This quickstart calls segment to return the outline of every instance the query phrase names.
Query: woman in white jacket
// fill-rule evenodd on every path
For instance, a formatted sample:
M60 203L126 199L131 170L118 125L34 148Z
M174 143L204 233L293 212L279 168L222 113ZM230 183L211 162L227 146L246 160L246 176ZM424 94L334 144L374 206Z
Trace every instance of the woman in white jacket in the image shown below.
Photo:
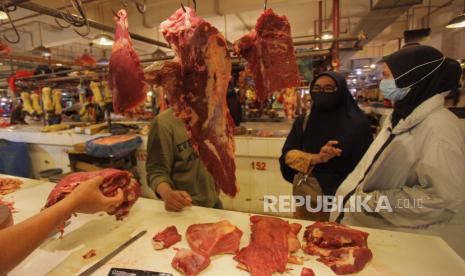
M442 237L465 258L465 234L465 222L464 218L465 202L465 132L458 118L444 107L444 93L457 85L460 75L460 65L454 60L446 58L437 50L428 46L419 45L402 49L384 58L383 79L380 84L380 89L385 97L394 101L394 111L386 121L381 131L353 172L346 178L335 195L344 199L343 204L347 210L354 209L356 202L352 196L356 196L373 210L380 204L385 207L376 212L363 211L359 212L333 211L330 219L345 224L395 230L438 235Z

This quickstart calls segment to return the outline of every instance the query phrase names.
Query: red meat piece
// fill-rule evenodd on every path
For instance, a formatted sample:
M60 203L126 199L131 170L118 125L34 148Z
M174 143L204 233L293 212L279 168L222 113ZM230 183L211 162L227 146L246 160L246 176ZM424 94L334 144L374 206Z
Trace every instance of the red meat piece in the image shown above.
M66 197L79 185L84 181L88 180L97 176L102 176L104 179L103 183L100 187L100 189L105 196L111 197L116 195L118 188L122 189L125 199L122 204L115 209L112 213L107 213L110 215L115 215L117 220L121 220L129 214L130 209L140 195L140 184L133 178L130 172L113 169L103 169L103 170L92 172L81 172L73 173L63 178L54 188L49 195L44 209L50 207ZM64 234L64 222L59 228L60 232Z
M266 9L258 19L254 30L241 38L234 43L234 49L237 54L245 58L248 62L248 68L253 74L255 85L257 100L262 102L266 100L270 93L286 88L295 87L299 85L300 79L292 40L290 24L285 16L279 16L270 9Z
M170 226L163 230L163 231L156 234L153 238L153 245L154 249L159 250L166 248L168 248L178 242L181 241L181 236L178 232L176 227L174 226Z
M187 8L185 13L181 8L160 25L162 31L166 39L171 45L176 55L174 60L161 63L156 63L145 69L147 81L156 85L161 85L168 94L169 101L176 113L176 116L184 121L193 147L221 190L229 196L234 196L238 190L236 183L234 155L233 125L226 101L226 94L231 72L231 61L228 54L225 40L215 27L201 18L196 16L192 9Z
M196 224L189 226L186 232L186 237L190 246L193 250L209 256L231 253L231 254L235 253L239 250L241 237L243 233L240 229L233 225L228 220L225 220L215 223Z
M267 276L277 272L281 273L285 272L289 256L289 240L293 241L298 229L297 225L291 226L288 222L278 218L273 217L253 216L250 219L252 226L251 242L248 246L241 249L236 255L234 259L240 263L240 266L248 271L254 276Z
M113 104L115 113L121 113L125 111L129 111L134 109L144 102L146 95L146 87L144 81L144 74L138 57L132 46L132 41L129 35L128 28L128 22L127 13L123 8L117 12L118 17L115 17L116 23L115 42L112 47L112 53L109 62L109 85L112 92Z
M304 240L308 243L304 246L304 250L307 254L321 256L317 260L330 267L336 274L341 275L355 273L361 271L364 267L373 257L372 253L367 244L368 233L358 230L333 222L315 222L314 224L307 226L306 230L304 233Z
M301 276L315 276L314 272L311 268L303 267L301 272Z
M184 275L189 276L194 276L196 275L209 266L210 262L209 256L203 254L192 250L186 249L179 249L175 248L177 252L171 263L173 267Z

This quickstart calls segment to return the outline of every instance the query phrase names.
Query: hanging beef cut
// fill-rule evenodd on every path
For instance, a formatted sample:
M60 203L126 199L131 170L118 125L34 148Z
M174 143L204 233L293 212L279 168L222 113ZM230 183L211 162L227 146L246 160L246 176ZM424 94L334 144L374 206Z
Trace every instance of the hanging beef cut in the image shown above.
M299 86L300 80L291 34L291 28L287 18L284 16L279 16L270 9L266 9L262 15L258 19L254 30L241 38L234 43L234 49L236 53L244 58L248 61L248 68L253 74L255 85L257 100L261 102L265 101L272 92L287 88Z
M125 111L129 111L134 109L144 102L146 95L146 87L144 81L144 74L138 57L132 46L132 41L129 35L128 28L128 22L127 13L123 8L117 12L117 17L115 17L116 23L115 41L112 47L112 53L109 62L109 83L112 93L114 112L121 113Z
M81 172L73 173L64 177L54 188L49 195L44 209L50 207L66 197L79 185L84 181L88 180L97 176L100 176L104 178L103 183L100 187L100 189L105 196L111 197L116 195L118 188L122 190L124 194L124 200L122 204L115 209L112 213L107 213L110 215L115 215L117 220L121 220L129 214L130 209L140 195L140 184L133 178L131 173L124 171L109 168L93 172ZM64 223L58 228L63 236L64 231Z
M186 249L179 249L175 248L177 252L171 263L174 268L186 276L194 276L196 275L209 266L210 262L209 256L192 250Z
M160 250L166 248L168 248L178 242L181 241L181 236L178 232L176 227L174 226L170 226L163 230L163 231L156 234L152 239L152 244L154 249L156 250Z
M278 218L261 216L251 216L250 220L252 224L251 228L252 232L250 245L241 249L233 258L240 263L239 267L248 271L253 276L269 276L276 272L284 273L290 256L290 252L300 249L300 243L296 237L301 228L300 224L289 224L288 222Z
M227 107L226 94L231 72L231 61L228 54L225 39L215 27L196 15L192 9L186 7L186 13L181 8L160 25L162 31L165 38L170 44L176 55L174 61L159 62L148 67L145 71L147 82L156 85L161 85L168 96L170 104L176 112L176 116L184 121L194 149L219 187L227 195L234 196L237 192L235 173L233 133L233 123Z
M186 238L191 248L195 251L200 252L206 255L211 256L222 254L234 254L239 250L241 237L243 233L240 229L233 225L228 220L224 220L216 223L194 224L189 226L186 232Z
M328 266L338 275L351 274L361 271L364 267L372 258L372 253L367 244L368 233L358 230L333 222L315 222L314 224L307 226L304 236L306 244L303 248L307 254L320 256L317 260Z

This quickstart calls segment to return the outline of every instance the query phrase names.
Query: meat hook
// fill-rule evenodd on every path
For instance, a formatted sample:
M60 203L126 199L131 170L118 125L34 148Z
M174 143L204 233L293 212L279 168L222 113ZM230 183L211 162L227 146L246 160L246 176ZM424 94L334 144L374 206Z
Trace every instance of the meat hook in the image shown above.
M64 25L60 24L58 20L55 17L55 21L59 27L63 28L67 28L71 26L72 25L75 27L82 27L86 25L87 23L87 18L83 8L81 0L71 0L71 4L73 7L77 15L73 14L68 8L68 4L63 0L65 12L59 11L58 12L60 16L63 20L69 24L70 25Z
M193 0L194 6L194 10L197 11L197 5L196 0Z
M90 32L90 26L88 21L86 19L86 29L85 33L81 33L76 29L74 29L74 32L78 34L78 35L82 37L86 37Z
M267 0L264 0L264 10L268 9L267 8Z
M20 36L18 31L16 28L16 27L12 21L10 14L10 12L12 12L16 10L16 6L12 6L8 7L5 6L5 2L3 0L2 5L2 9L5 13L6 14L11 25L15 33L16 38L12 40L11 40L4 35L3 36L4 39L9 42L13 44L17 44L20 40Z
M182 2L181 1L181 6L182 10L186 13L187 11L184 6Z
M142 14L144 14L146 10L146 5L137 0L132 0L136 6L137 10Z

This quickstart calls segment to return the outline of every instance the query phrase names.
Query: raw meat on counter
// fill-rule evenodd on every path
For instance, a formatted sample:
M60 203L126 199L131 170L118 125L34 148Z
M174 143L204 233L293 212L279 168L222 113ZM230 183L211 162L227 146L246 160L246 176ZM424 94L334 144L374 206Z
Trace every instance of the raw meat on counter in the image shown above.
M61 180L54 188L49 195L44 209L50 207L64 198L75 188L82 182L101 175L104 179L103 183L100 187L103 194L110 197L114 196L117 192L117 188L121 188L124 193L124 197L125 199L121 205L116 208L114 212L107 214L115 216L117 220L121 220L129 214L130 209L140 195L140 184L133 178L130 172L110 168L92 172L79 172L68 175ZM63 236L64 231L64 223L58 228Z
M13 178L10 178L0 177L0 195L6 195L16 191L16 190L20 189L20 187L23 183L21 180Z
M15 201L5 201L0 198L0 205L4 205L8 207L11 213L16 213L17 211L14 206Z
M168 248L178 242L181 241L182 236L178 233L177 228L174 226L170 226L163 230L163 231L156 234L152 239L152 244L154 249L156 250L160 250L166 248Z
M96 256L96 250L94 249L89 250L86 254L85 254L81 257L84 259L88 259L93 257Z
M224 38L215 27L196 15L192 9L186 7L186 13L181 8L160 25L165 39L169 42L175 53L174 61L158 62L145 69L146 78L149 83L162 86L178 118L184 120L193 147L221 190L229 196L235 196L238 190L236 183L234 155L233 128L233 122L226 103L226 94L231 72L231 63Z
M146 95L146 87L144 81L144 75L139 58L132 46L132 42L128 30L128 20L126 10L122 9L117 12L116 22L115 41L112 47L112 53L109 62L109 85L112 92L113 104L115 113L120 113L134 109L144 102Z
M315 255L320 256L317 260L330 267L336 274L341 275L355 273L361 271L364 267L372 258L372 253L367 244L368 233L358 230L333 222L317 222L307 227L304 233L304 239L307 243L303 248L305 252L311 255Z
M299 86L300 80L291 34L291 28L287 18L284 16L279 16L270 9L266 9L262 15L258 19L254 30L241 38L234 43L234 49L236 53L246 59L248 63L248 68L253 74L255 85L257 100L261 102L265 101L272 92L287 88Z
M209 256L203 254L192 250L186 249L179 249L175 248L177 252L174 258L171 263L174 268L186 276L194 276L196 275L209 266L210 262Z
M301 273L301 275L299 276L315 276L315 275L312 269L311 268L303 267Z
M283 273L286 271L286 266L291 256L290 253L296 251L300 248L300 242L296 237L302 226L298 224L290 224L286 221L275 217L256 216L250 216L252 234L250 244L246 247L242 248L236 255L234 259L239 262L239 267L248 271L253 276L264 276L271 275L276 272Z
M240 242L243 232L238 228L225 219L216 223L194 224L189 226L186 232L186 237L191 249L197 252L200 252L206 255L211 256L222 254L234 254L239 250Z

